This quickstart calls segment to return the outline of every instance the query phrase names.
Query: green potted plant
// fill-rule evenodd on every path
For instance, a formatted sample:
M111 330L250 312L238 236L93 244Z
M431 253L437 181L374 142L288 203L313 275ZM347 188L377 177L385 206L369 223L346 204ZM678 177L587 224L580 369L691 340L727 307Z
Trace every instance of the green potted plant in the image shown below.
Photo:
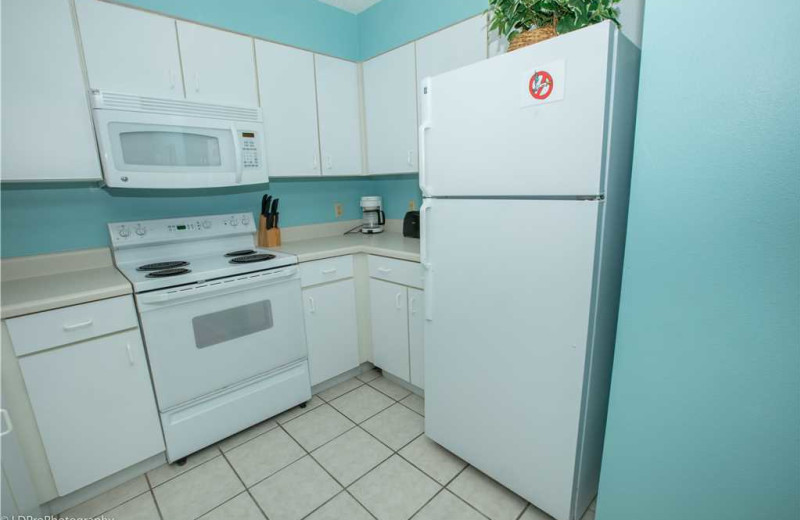
M512 51L562 34L606 20L611 20L619 27L617 4L621 0L489 0L489 10L492 16L490 28L496 30L510 41L509 50Z

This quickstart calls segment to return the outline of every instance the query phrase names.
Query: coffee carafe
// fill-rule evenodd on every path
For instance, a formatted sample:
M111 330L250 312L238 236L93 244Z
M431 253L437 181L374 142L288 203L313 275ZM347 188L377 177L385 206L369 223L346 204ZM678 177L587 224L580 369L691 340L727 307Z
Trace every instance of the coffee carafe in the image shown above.
M385 215L382 209L382 198L379 196L363 196L360 203L362 210L363 219L361 230L362 233L371 234L384 232Z

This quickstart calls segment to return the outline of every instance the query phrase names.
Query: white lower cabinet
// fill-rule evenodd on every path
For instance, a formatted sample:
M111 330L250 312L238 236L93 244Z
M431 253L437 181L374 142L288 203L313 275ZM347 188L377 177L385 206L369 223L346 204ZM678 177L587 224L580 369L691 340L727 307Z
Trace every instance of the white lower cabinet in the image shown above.
M407 297L409 292L406 287L376 279L370 279L370 305L374 364L380 368L405 381L410 381L408 313Z
M301 283L303 287L303 300L311 384L315 385L355 368L359 365L356 298L352 256L344 256L301 264Z
M59 496L65 495L164 451L164 444L140 332L136 328L57 348L43 351L18 359Z
M423 333L425 316L424 305L424 291L412 288L408 288L408 313L409 345L410 371L410 383L420 388L424 388L424 338Z
M308 288L303 291L305 314L306 335L308 344L311 384L315 385L357 367L359 363L356 316L355 285L352 278L328 284Z

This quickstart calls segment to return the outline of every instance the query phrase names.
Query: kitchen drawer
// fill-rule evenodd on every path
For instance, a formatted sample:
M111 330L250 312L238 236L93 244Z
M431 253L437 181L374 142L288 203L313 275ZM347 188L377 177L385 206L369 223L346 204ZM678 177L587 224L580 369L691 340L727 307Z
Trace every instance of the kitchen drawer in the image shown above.
M132 296L123 296L29 315L6 320L13 347L17 355L21 356L58 346L84 340L139 326Z
M301 282L301 287L306 287L348 278L353 277L353 260L352 256L343 256L333 258L309 262L300 264Z
M423 288L423 270L419 263L371 255L368 257L369 273L370 277L421 289Z

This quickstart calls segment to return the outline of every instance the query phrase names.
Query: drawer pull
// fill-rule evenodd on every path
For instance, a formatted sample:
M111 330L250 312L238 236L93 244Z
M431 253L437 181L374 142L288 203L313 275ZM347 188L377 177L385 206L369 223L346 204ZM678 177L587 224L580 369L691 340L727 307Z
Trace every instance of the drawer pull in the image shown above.
M128 342L126 346L127 346L127 353L129 361L129 364L133 367L135 363L133 354L131 346L132 345Z
M90 319L87 321L69 325L63 325L63 330L67 331L71 331L91 326L94 320Z
M321 270L321 274L332 274L336 272L338 270L335 268L329 268L331 269L327 269Z
M314 313L316 312L316 308L314 299L313 297L309 297L309 309L310 313Z
M392 269L390 268L384 267L380 267L377 269L379 273L388 274L392 272Z
M396 307L397 309L401 309L401 301L402 293L397 293L396 296Z

